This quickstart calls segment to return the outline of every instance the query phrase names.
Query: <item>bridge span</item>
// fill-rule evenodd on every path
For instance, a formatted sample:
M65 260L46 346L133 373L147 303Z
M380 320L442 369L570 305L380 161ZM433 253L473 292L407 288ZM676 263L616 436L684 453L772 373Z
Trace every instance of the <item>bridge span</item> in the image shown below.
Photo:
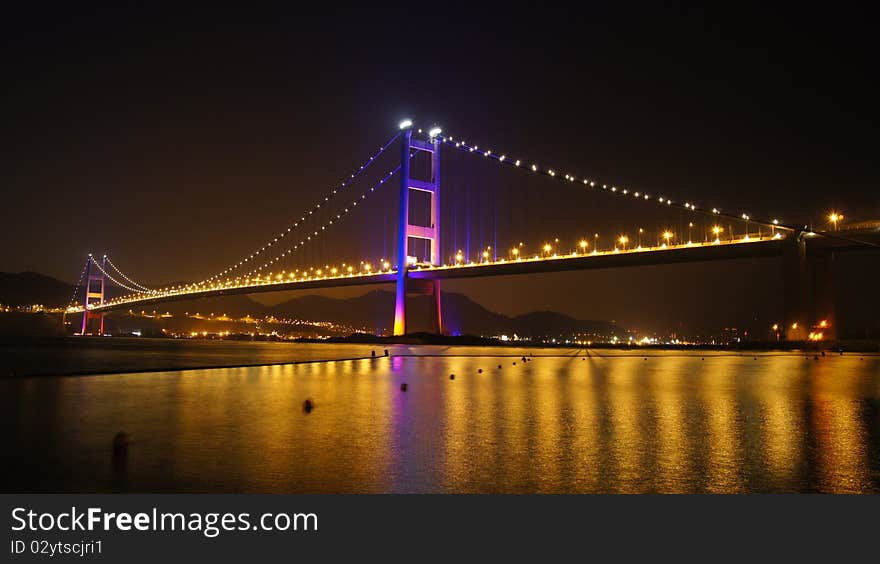
M799 339L802 329L822 321L830 338L835 328L831 257L835 252L880 247L880 224L867 222L854 229L839 229L843 214L831 213L834 230L817 232L771 219L759 220L746 213L737 216L716 208L702 208L689 201L680 201L542 167L447 136L437 127L415 136L411 121L406 120L389 140L352 175L287 228L256 251L203 281L158 289L149 288L129 278L105 255L101 262L89 255L80 280L85 280L82 304L68 308L68 313L82 313L82 334L89 332L89 320L100 320L99 333L103 333L103 314L113 311L149 307L168 302L219 296L395 283L394 335L406 334L407 294L433 293L435 332L442 334L441 281L457 279L768 257L783 258L785 329L788 338ZM557 246L544 244L540 253L527 256L524 248L514 246L503 259L483 250L481 260L470 261L459 251L449 264L441 258L440 153L443 146L528 174L648 206L710 220L703 241L692 241L693 222L688 222L687 237L668 228L657 234L657 245L643 246L643 230L639 228L638 245L630 246L627 235L619 235L612 248L601 250L582 239L578 249L564 255ZM318 269L282 271L278 261L321 237L325 229L341 219L396 173L400 179L400 200L395 264L384 260L376 269L369 264L328 266ZM287 238L296 229L302 230L308 216L324 211L333 196L344 189L399 139L401 163L321 226ZM131 293L105 300L105 285L109 281ZM413 224L411 196L427 208L425 217ZM411 169L413 162L422 165Z

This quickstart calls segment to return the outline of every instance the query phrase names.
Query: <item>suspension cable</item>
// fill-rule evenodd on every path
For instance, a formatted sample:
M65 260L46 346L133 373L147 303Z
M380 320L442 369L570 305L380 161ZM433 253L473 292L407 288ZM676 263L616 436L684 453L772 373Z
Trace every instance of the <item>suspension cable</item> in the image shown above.
M341 191L348 187L392 144L399 138L401 131L397 131L375 154L370 157L353 173L341 183L339 187L333 189L298 220L277 235L248 256L223 270L198 283L201 284L210 283L235 270L242 267L247 262L265 252L280 240L299 227L303 226L308 217L319 211L321 207L329 202Z
M80 288L82 287L82 283L88 269L91 258L90 254L84 263L81 273L77 282L74 287L73 292L70 299L68 303L68 308L74 307L73 306Z
M149 292L144 292L132 287L125 284L117 280L110 274L92 257L91 258L92 262L105 277L113 282L117 285L122 288L130 291L136 294L140 294L151 293Z
M349 213L357 206L359 201L365 200L367 196L383 185L395 175L401 169L400 165L398 165L389 172L375 184L361 194L360 197L353 200L350 207L346 207L338 213L326 223L297 243L290 246L280 254L246 273L240 274L239 277L248 277L262 271L283 258L302 248L317 238L329 227ZM201 282L196 285L203 285L207 282ZM244 262L250 261L248 257Z
M699 208L696 204L688 202L681 204L664 197L654 197L641 191L635 191L625 188L619 188L615 185L603 184L591 178L581 178L568 174L561 175L551 168L539 168L537 164L526 164L524 160L512 158L503 153L493 151L486 149L480 149L478 145L470 145L462 140L456 141L453 137L437 133L436 137L445 143L464 152L477 154L494 160L499 163L530 171L536 174L564 182L573 183L577 182L590 188L596 188L623 196L630 196L643 201L653 201L665 207L670 207L708 216L738 221L750 222L776 229L795 231L795 227L781 224L776 218L769 221L752 219L746 212L739 216L723 213L718 208L706 209Z
M133 280L120 270L112 261L109 256L105 256L107 262L112 268L117 273L125 280L132 285L144 292L150 293L155 291Z

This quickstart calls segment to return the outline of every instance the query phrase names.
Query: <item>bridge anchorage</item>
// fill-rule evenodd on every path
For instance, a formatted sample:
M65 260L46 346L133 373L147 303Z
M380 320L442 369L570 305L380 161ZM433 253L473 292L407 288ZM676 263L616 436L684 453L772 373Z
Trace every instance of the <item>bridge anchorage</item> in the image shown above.
M115 310L147 307L166 302L226 295L375 284L394 284L396 288L393 316L393 336L403 336L408 330L407 297L416 294L429 294L433 332L444 333L440 281L450 279L624 267L762 257L781 257L783 317L772 327L778 338L796 341L834 339L838 329L834 314L833 265L835 252L880 247L880 223L853 225L853 229L839 229L840 216L834 215L834 231L814 231L801 226L785 225L776 219L759 220L747 214L733 214L666 197L604 183L593 178L568 174L499 152L495 152L447 135L438 128L417 131L407 119L379 150L299 216L287 228L224 269L200 281L156 289L140 284L121 271L106 254L98 261L90 254L80 277L82 304L68 307L67 314L83 313L81 334L104 334L104 313ZM534 246L512 245L506 254L480 249L481 261L454 249L454 259L442 251L440 155L442 150L473 156L483 161L579 190L594 192L672 213L678 217L678 231L668 224L650 235L641 228L630 239L625 232L599 242L599 235L571 240L569 248L559 242ZM362 209L364 201L394 176L399 173L399 203L394 262L382 258L377 269L371 261L345 264L324 256L317 267L298 262L291 264L291 255L303 260L303 249L313 249L315 240L322 240L351 212ZM399 143L399 163L389 172L370 167L394 144ZM368 169L376 173L364 191L345 201L351 186ZM108 282L129 293L110 297L106 292ZM453 172L447 164L447 195L454 192ZM446 232L446 245L455 240L455 221Z

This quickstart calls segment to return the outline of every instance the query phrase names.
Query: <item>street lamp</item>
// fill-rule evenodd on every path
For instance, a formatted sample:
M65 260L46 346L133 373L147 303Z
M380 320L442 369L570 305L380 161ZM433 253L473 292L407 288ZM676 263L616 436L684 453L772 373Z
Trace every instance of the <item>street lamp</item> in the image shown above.
M588 246L588 242L587 241L583 239L579 241L579 245L581 249L582 254L586 254L586 250Z
M664 241L665 239L664 245L668 245L673 237L673 233L667 230L662 234Z
M543 250L545 254L545 255L549 256L550 251L552 250L552 246L548 243L547 243L543 246Z
M688 243L689 245L692 241L692 229L694 225L693 222L689 222L688 227Z
M626 250L628 241L629 243L629 238L625 235L621 235L618 240L619 243L623 246L624 250Z
M712 232L715 236L715 243L720 243L720 235L724 230L723 228L717 225L716 225L712 227Z
M835 231L839 230L838 229L838 223L842 221L844 217L843 215L835 211L830 213L828 217L829 222L833 225Z

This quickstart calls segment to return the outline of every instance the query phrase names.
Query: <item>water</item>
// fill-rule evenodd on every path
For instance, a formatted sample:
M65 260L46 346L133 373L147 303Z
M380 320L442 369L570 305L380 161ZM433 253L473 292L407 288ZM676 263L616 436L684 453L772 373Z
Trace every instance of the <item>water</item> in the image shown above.
M2 403L2 463L6 470L5 491L307 492L880 492L880 357L852 353L822 357L795 353L749 353L588 351L541 349L393 346L392 357L290 365L69 377L0 379ZM266 344L292 357L359 356L376 346ZM127 458L112 459L111 441L120 429L132 437ZM316 407L308 415L301 407L307 397ZM524 364L519 357L532 353L533 361Z

